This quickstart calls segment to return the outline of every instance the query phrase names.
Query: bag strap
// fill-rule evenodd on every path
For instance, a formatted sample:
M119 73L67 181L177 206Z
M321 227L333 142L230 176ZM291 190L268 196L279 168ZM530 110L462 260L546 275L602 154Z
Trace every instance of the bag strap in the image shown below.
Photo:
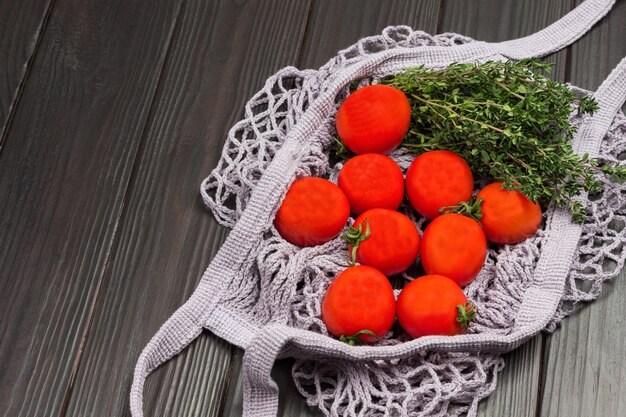
M571 44L582 36L609 11L616 0L586 0L563 17L547 27L528 36L512 40L491 44L503 56L517 60L529 57L541 57L557 51Z
M244 385L243 408L243 417L276 417L278 410L278 400L279 392L277 384L271 379L271 371L275 361L289 339L289 330L286 326L278 324L273 324L263 327L246 350L243 359Z
M615 67L592 96L597 100L599 107L599 111L591 118L586 119L580 129L581 139L577 149L579 153L586 153L592 156L597 156L599 151L602 139L609 128L617 113L621 108L626 100L626 57L624 57L616 67Z
M163 324L144 349L140 355L134 370L133 380L130 392L130 408L132 417L143 417L143 390L145 381L148 375L160 365L179 353L190 343L199 336L203 328L198 322L201 312L194 309L195 303L187 301Z
M537 280L535 285L526 291L516 322L522 328L545 327L555 314L562 297L565 283L582 231L582 225L572 222L569 212L565 209L557 209L552 217L545 244L534 274ZM593 158L598 156L601 144L609 129L616 115L626 100L626 58L623 58L593 95L599 106L599 110L591 117L586 117L575 136L573 146L575 151L580 154L586 154ZM583 192L576 200L584 202L587 198L587 193Z
M265 220L258 217L258 209L267 207L264 192L272 194L277 192L283 178L295 172L297 159L294 155L298 150L294 144L285 144L273 160L257 186L258 190L251 198L248 205L257 209L257 213L247 210L230 234L204 273L200 283L192 295L160 328L140 354L134 372L130 393L130 408L132 417L143 417L143 390L146 379L153 370L179 353L201 334L203 328L207 326L208 318L214 317L224 289L228 287L229 279L242 264L246 258L246 252L239 248L248 247L254 242L255 236L263 234ZM252 333L238 328L232 332L218 335L241 347L246 347L252 338Z

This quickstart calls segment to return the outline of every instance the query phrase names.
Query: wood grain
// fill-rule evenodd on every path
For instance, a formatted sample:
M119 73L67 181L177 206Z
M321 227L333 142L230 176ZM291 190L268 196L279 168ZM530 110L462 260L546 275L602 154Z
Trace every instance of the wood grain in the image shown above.
M405 24L431 33L453 31L481 40L498 41L533 33L562 16L577 1L425 0L396 0L225 1L173 0L168 2L75 0L0 0L0 383L0 417L129 415L127 397L135 358L161 323L188 297L227 233L202 207L198 193L199 181L215 166L228 128L241 116L244 103L275 70L286 65L315 68L363 36L379 33L386 25ZM551 336L536 338L508 355L495 393L480 405L480 416L626 416L623 387L626 382L625 354L626 278L623 272L595 303L581 309ZM205 331L192 346L149 378L146 388L146 416L240 416L242 406L241 351ZM608 17L573 47L548 58L557 64L554 78L595 89L626 52L626 1L619 1ZM320 411L307 406L290 379L291 360L280 360L272 373L280 388L280 416L321 416Z
M417 1L399 0L388 1L380 0L350 0L346 1L316 0L312 9L298 64L299 68L319 68L335 55L338 51L348 47L363 37L380 34L385 27L393 25L408 25L414 29L433 33L437 31L438 16L440 5L440 0L421 0Z
M60 416L72 382L75 359L80 351L94 297L97 292L121 211L135 155L149 111L179 5L177 1L139 4L123 1L59 1L47 25L0 158L0 275L0 416Z
M21 1L7 0L0 0L0 153L5 139L7 126L15 103L24 85L24 81L43 30L53 3L53 0L25 0Z
M470 37L476 40L493 42L504 41L529 35L547 26L566 14L571 8L571 0L546 1L538 0L505 1L497 0L481 0L461 1L445 0L441 25L441 32L456 32ZM561 81L564 76L566 51L563 50L549 57L548 61L553 62L555 66L552 77Z
M102 288L66 415L79 417L101 415L123 416L129 414L128 398L133 369L140 352L160 326L192 293L207 265L223 241L226 230L218 226L209 212L202 206L199 194L200 182L216 164L229 128L242 116L245 101L264 85L265 79L282 67L295 62L306 24L309 3L284 0L239 2L198 0L185 2L178 21L133 176L129 196L120 225L119 236L104 274ZM219 416L228 378L233 347L207 332L180 356L158 370L148 380L145 391L146 416Z
M626 398L623 393L626 382L626 368L623 361L626 355L626 274L623 270L614 281L606 283L602 295L591 304L582 306L577 312L563 322L563 326L547 338L545 379L541 382L545 387L542 398L541 416L626 416ZM572 74L571 81L574 85L593 90L597 88L615 66L626 54L626 44L622 41L626 36L626 2L619 0L608 15L582 39L572 47Z

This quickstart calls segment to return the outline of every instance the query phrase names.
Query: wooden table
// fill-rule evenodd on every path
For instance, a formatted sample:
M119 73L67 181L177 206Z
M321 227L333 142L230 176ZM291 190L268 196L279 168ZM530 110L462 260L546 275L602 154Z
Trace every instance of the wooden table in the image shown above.
M569 11L578 1L485 0L353 1L313 0L225 1L199 0L0 0L0 417L33 416L78 417L129 416L128 396L132 370L140 351L161 324L191 293L226 234L200 203L199 183L217 163L227 130L241 117L244 103L273 72L286 65L317 69L338 50L367 35L379 33L386 25L404 24L432 33L454 31L482 40L504 40L533 33ZM480 406L481 416L626 416L626 282L623 276L608 285L599 300L575 313L556 333L541 335L509 355L496 392ZM240 416L242 404L241 351L207 332L192 346L149 378L145 394L147 416ZM551 57L555 78L594 90L626 52L626 1L621 0L604 20L575 45ZM283 360L274 371L281 390L281 416L312 416L321 414L305 405L290 379L290 360Z

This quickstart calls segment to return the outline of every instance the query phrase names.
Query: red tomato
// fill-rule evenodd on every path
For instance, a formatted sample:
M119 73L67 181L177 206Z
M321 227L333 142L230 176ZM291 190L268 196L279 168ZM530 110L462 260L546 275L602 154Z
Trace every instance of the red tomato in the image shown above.
M363 154L350 159L345 164L339 174L338 181L339 186L348 198L352 212L358 215L372 208L383 208L395 210L400 206L404 195L404 179L400 167L389 157L379 154Z
M481 208L483 214L481 221L485 235L489 241L499 244L511 244L520 242L533 235L541 225L542 217L542 211L540 205L531 201L521 193L515 190L511 191L502 189L502 181L486 185L477 195L477 199L484 199Z
M450 278L461 286L467 285L480 271L484 263L487 251L487 242L485 236L478 222L468 217L458 214L444 214L432 221L425 230L422 238L421 251L421 258L422 264L427 274L439 274Z
M412 338L416 338L431 335L455 335L463 333L469 322L476 314L475 309L469 304L465 295L460 287L452 280L442 275L427 275L414 280L403 288L397 300L397 314L399 323ZM459 306L465 311L460 311Z
M337 236L346 224L350 210L348 201L341 189L330 181L320 178L308 177L295 180L290 187L275 217L275 226L283 238L292 243L299 246L315 246L326 242Z
M473 178L470 168L464 159L453 152L441 150L437 150L424 153L416 158L408 169L406 176L406 191L411 204L422 216L433 219L439 216L439 209L447 206L451 206L470 199L473 191Z
M360 242L356 252L356 259L358 263L376 268L384 274L388 276L403 272L415 262L418 254L420 243L419 233L413 222L406 216L398 212L386 209L371 209L361 214L356 220L352 227L357 228L360 224L365 232L367 225L363 222L367 219L371 233L370 237ZM350 254L353 249L349 247Z
M396 302L392 287L387 278L381 273L375 269L367 266L355 266L347 269L338 275L330 285L327 291L322 304L322 318L329 332L335 336L352 336L363 330L368 330L381 337L385 336L391 328L395 320ZM359 335L360 340L371 343L377 339L370 335Z
M347 148L356 154L371 153L381 153L386 154L392 151L401 143L409 128L411 113L411 109L408 99L401 90L385 85L373 85L361 88L350 95L342 104L338 110L336 117L336 128L339 136Z

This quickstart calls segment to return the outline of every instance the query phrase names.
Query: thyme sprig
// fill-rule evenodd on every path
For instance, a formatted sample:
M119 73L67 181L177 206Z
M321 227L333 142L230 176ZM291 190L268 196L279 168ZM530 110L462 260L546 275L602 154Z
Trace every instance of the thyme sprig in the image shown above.
M567 86L546 78L552 64L530 60L469 64L455 63L442 70L422 67L412 68L381 81L400 89L408 96L412 106L411 126L402 146L418 154L431 150L444 149L458 153L466 160L476 175L502 181L505 189L517 189L534 202L569 207L576 222L584 220L584 207L576 198L582 191L597 192L602 187L596 176L598 172L626 180L626 167L612 165L574 152L571 140L576 129L569 120L574 109L580 114L593 114L598 108L597 102L589 97L578 98Z

